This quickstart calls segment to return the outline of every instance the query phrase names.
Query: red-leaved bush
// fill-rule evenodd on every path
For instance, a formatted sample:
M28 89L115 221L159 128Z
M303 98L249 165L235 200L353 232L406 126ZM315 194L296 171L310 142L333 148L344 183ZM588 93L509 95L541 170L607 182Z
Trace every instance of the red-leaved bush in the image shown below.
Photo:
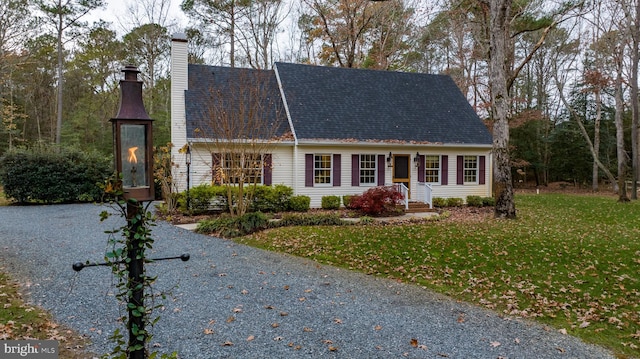
M361 195L355 196L351 199L349 204L351 208L358 210L368 215L373 215L375 216L383 214L389 214L397 212L396 204L400 204L404 198L403 195L392 187L375 187L368 190Z

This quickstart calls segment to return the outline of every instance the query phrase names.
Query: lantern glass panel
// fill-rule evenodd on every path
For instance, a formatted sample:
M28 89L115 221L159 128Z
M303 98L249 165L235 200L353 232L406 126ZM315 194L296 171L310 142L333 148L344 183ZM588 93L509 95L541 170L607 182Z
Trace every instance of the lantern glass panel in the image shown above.
M120 128L121 144L121 156L123 183L123 188L145 187L149 186L146 170L146 125L128 125L123 124Z

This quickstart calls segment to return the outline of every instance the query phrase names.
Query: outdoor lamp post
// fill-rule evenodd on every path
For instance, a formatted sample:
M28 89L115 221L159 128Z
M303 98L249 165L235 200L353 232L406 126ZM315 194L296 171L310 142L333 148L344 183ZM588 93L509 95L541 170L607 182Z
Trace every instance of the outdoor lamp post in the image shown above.
M120 81L121 93L121 99L120 108L116 117L111 119L113 125L115 168L122 181L123 195L126 200L133 199L140 201L150 201L155 199L153 175L153 163L152 120L146 112L142 99L142 82L137 80L137 76L140 71L134 66L125 66L123 71L125 78Z
M152 121L145 109L142 98L142 82L138 80L137 76L140 71L134 66L127 66L122 70L125 79L120 81L121 93L120 107L117 116L111 120L113 126L116 173L122 182L123 196L127 203L126 208L127 225L129 234L126 243L127 248L128 288L130 292L128 300L129 316L128 328L129 332L128 359L146 359L146 354L145 342L147 337L145 329L145 313L140 314L139 308L144 308L144 251L139 232L142 227L142 222L138 219L144 216L143 201L151 201L155 199L153 180L153 160Z
M144 290L146 279L144 269L145 262L179 259L187 262L191 256L187 253L178 256L149 259L145 257L145 248L151 248L151 242L147 241L149 231L144 219L146 215L142 202L154 200L152 122L144 107L142 99L142 82L137 80L138 69L134 66L124 66L124 79L120 81L121 95L120 107L117 116L111 119L113 126L115 165L118 181L121 181L123 196L126 201L125 215L127 220L126 236L126 257L116 262L92 263L75 262L72 267L77 272L86 267L116 265L125 265L128 273L126 284L127 289L126 293L129 318L127 323L129 334L129 342L126 350L128 359L147 359L146 342L149 336L145 328L147 310L144 304ZM188 164L191 160L189 155Z
M414 158L414 163L416 167L419 167L420 165L420 156L419 152L416 152L416 156Z
M190 175L191 155L192 157L191 148L191 143L187 143L186 151L185 153L186 159L185 157L186 167L186 179L187 183L186 194L186 203L187 211L191 210L190 209Z

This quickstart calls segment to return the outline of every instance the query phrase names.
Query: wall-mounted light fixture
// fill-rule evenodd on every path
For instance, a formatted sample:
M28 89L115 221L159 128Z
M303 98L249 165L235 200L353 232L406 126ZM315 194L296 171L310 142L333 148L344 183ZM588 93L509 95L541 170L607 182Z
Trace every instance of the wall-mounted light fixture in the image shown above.
M387 163L387 167L392 167L392 154L393 153L389 152L388 157L386 159Z
M416 167L419 167L420 165L420 156L419 152L416 152L416 154L414 158L414 163Z

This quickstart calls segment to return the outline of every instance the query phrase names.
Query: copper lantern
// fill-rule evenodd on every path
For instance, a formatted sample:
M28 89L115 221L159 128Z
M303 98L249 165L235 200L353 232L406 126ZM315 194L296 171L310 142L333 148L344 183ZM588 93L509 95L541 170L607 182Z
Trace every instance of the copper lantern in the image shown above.
M154 187L153 164L152 120L146 112L142 99L142 82L137 80L139 71L135 66L126 66L123 70L124 80L120 80L121 94L120 107L117 116L110 120L113 126L114 144L114 153L116 170L122 181L123 197L128 200L133 199L140 201L150 201L155 199Z

